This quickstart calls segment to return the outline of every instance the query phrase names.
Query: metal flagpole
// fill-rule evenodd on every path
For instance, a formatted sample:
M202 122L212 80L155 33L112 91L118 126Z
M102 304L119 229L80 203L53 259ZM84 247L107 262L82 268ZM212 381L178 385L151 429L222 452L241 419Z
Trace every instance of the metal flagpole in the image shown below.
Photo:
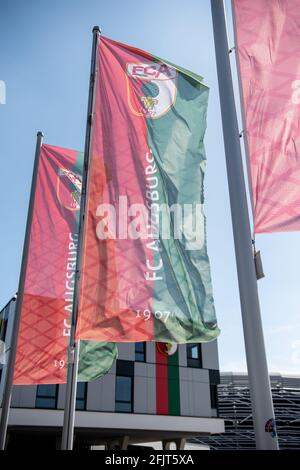
M218 77L227 172L235 249L243 325L245 346L254 425L257 449L278 450L278 444L267 363L264 343L256 276L251 243L251 232L249 219L240 143L230 64L224 4L223 0L211 0L211 5Z
M24 288L26 274L30 236L33 214L35 193L39 162L40 150L43 139L43 133L39 131L37 134L36 148L31 187L29 204L24 243L23 248L21 268L19 281L19 285L16 303L16 306L13 323L13 332L8 361L6 368L6 376L2 404L2 409L0 427L0 446L1 450L5 450L5 448L10 406L13 386L13 380L17 349L18 338L21 316Z
M90 149L93 115L96 77L98 72L96 59L97 55L98 40L101 34L101 29L96 25L93 29L93 40L91 60L90 79L88 103L87 116L87 122L85 139L84 160L82 183L82 188L80 204L79 234L77 250L76 271L76 275L74 287L74 293L70 337L68 353L68 364L67 379L66 396L61 446L61 450L72 450L73 446L76 399L77 371L78 367L79 347L79 342L77 342L75 336L78 313L79 291L79 286L81 266L81 258L83 242L83 232L86 204L86 198L88 179L88 171L90 156Z

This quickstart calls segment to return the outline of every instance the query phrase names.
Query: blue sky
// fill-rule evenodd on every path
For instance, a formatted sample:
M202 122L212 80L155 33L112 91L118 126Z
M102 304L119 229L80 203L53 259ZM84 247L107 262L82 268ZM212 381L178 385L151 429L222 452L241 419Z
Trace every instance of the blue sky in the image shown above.
M4 305L17 289L34 154L36 131L43 130L47 144L83 150L84 142L92 30L95 24L100 26L104 35L146 50L202 75L210 89L207 132L205 140L207 156L207 169L205 185L208 244L217 314L222 331L219 341L220 366L222 370L246 370L244 348L232 232L220 113L212 27L209 0L153 0L149 2L142 0L85 0L2 0L0 10L0 79L6 82L6 105L0 105L1 210L0 251L0 308ZM300 373L300 275L300 233L257 235L257 248L261 250L266 278L258 282L269 367L271 371ZM230 8L227 0L228 16L230 20Z

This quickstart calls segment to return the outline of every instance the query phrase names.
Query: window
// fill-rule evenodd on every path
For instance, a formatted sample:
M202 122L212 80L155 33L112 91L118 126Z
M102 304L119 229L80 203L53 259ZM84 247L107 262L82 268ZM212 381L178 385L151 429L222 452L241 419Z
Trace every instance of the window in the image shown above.
M218 408L218 392L217 385L211 384L210 387L210 392L211 404L211 408L216 409Z
M202 357L201 344L195 343L189 343L191 344L187 344L187 366L189 367L202 368Z
M136 342L135 345L135 361L140 362L146 362L146 343L144 342Z
M133 377L134 375L134 361L122 360L117 359L116 366L116 375L119 376L126 376Z
M133 412L133 388L134 384L133 380L134 374L134 361L121 360L117 360L116 367L116 374L115 409L116 412Z
M36 408L54 409L57 408L58 385L54 385L50 384L52 385L38 385L37 389L36 400Z
M209 372L209 378L210 382L212 385L216 385L220 384L220 374L219 370L210 369Z
M115 406L115 412L124 412L133 413L133 377L129 376L116 376L116 383Z
M220 374L219 370L210 369L209 371L210 391L211 404L211 408L216 409L218 409L218 384L220 384Z
M1 341L5 341L7 329L8 320L6 318L5 320L1 319L0 322L0 339Z
M85 410L86 408L87 387L87 383L85 382L78 382L77 384L76 403L76 410Z

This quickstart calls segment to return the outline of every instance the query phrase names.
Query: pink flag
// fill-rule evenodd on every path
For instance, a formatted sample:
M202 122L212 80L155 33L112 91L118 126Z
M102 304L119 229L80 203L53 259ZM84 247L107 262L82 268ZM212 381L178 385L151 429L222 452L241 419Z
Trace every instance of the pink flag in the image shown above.
M238 52L245 117L246 134L249 158L254 215L254 229L256 233L269 232L300 231L300 0L233 0Z
M57 384L66 382L67 349L70 332L70 317L72 310L78 234L77 221L79 210L81 183L82 161L83 154L72 150L46 145L42 145L40 153L29 248L21 316L21 320L14 377L14 384Z

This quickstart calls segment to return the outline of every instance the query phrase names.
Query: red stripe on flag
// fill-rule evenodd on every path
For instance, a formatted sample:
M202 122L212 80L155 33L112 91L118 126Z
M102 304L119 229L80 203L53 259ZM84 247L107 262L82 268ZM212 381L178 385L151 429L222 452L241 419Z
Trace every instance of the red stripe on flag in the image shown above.
M168 355L161 352L157 346L156 348L156 410L157 414L168 415L168 409L169 405L168 400ZM164 344L162 343L155 343L158 344Z
M134 112L130 109L129 100L137 107L138 103L132 83L129 89L126 74L126 64L140 64L141 57L133 47L121 45L102 36L98 49L99 73L96 86L95 113L86 210L86 220L82 253L82 266L81 289L77 335L79 339L120 342L125 341L148 341L154 339L153 319L148 317L148 312L153 312L153 299L154 279L147 279L149 266L153 266L153 249L149 248L149 240L140 239L139 243L123 233L122 224L128 229L127 210L122 208L126 201L130 204L141 204L147 207L147 194L150 190L147 186L146 171L151 163L151 156L148 144L145 117L140 113ZM102 233L102 221L108 210L103 207L114 207L116 215L116 236L104 237ZM150 55L143 53L143 61L149 63L153 60Z

